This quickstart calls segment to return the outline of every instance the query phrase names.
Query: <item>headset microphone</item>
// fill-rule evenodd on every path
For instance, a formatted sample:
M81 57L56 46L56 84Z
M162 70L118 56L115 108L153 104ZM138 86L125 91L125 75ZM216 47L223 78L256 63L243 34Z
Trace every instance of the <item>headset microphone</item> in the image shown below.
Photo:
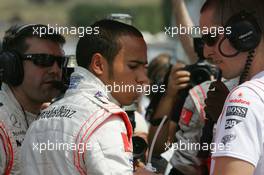
M223 42L228 38L224 37L220 40L219 46L218 44L218 49L221 55L225 57L229 57L229 58L237 56L240 52L241 51L236 51L236 52L232 54L228 54L224 53L224 51L222 49Z

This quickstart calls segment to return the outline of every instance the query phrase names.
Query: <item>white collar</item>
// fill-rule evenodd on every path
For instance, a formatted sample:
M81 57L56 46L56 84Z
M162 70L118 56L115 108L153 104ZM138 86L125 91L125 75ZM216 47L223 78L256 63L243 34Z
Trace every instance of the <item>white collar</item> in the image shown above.
M78 66L74 68L74 72L72 73L69 88L69 90L74 89L83 90L89 93L90 94L95 95L99 93L101 95L105 97L111 102L115 103L116 105L120 106L120 103L112 96L110 92L107 91L107 88L105 84L97 77L91 72L83 67Z

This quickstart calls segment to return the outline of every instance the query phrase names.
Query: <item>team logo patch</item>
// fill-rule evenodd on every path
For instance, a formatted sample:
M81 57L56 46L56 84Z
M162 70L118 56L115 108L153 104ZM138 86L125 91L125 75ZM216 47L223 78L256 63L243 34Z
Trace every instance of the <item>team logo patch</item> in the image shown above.
M225 129L230 129L234 127L236 125L241 122L241 120L233 119L227 119L225 125Z
M243 104L250 105L250 102L242 99L241 98L239 99L231 99L227 101L231 103Z
M236 135L231 134L229 135L225 135L221 140L221 141L225 146L227 142L228 143L234 140L235 140L236 136Z
M39 116L39 119L48 118L72 118L73 114L75 114L77 111L70 108L71 107L65 106L58 106L54 107L50 110L43 111Z
M237 116L245 118L247 113L247 111L248 109L244 107L238 106L229 106L227 107L226 116Z
M95 95L95 97L103 97L103 95L101 91L97 91Z
M69 89L76 89L80 82L83 78L82 76L72 76L70 79Z
M101 91L97 91L95 95L93 96L100 101L105 104L108 104L108 99L105 97L104 96L102 92Z
M182 122L186 125L189 125L191 119L193 114L193 112L185 108L183 108L181 114L181 118Z

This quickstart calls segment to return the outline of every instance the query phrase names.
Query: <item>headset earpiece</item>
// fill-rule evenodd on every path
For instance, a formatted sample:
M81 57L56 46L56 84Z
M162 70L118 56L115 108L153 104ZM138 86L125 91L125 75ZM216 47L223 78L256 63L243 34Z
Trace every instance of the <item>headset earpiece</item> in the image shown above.
M23 63L20 57L19 53L18 53L15 51L6 51L1 53L0 58L1 67L3 70L2 81L12 86L17 86L21 84L23 80L24 75L23 64Z
M2 45L2 49L5 51L10 49L9 46L10 46L10 42L14 40L16 37L17 39L18 34L18 30L19 32L21 27L22 28L24 26L13 25L15 26L11 26L5 33L5 35L3 39Z
M242 11L237 14L231 17L227 22L225 26L226 27L231 27L231 33L229 34L225 34L225 37L229 40L231 44L237 51L241 52L245 52L253 50L259 45L261 38L261 30L255 18L252 14L245 11Z
M16 86L20 85L23 81L24 74L23 63L20 53L16 51L12 48L12 44L17 41L15 40L22 35L33 26L36 24L30 24L28 25L24 25L20 26L16 25L12 26L5 32L5 37L4 35L2 46L3 51L0 56L0 60L1 66L3 70L2 81L12 86Z

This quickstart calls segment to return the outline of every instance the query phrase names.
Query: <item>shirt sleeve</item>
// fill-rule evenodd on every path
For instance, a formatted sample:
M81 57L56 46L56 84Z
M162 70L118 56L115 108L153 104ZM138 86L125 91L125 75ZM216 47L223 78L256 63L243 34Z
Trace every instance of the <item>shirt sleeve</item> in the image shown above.
M116 116L111 116L102 126L95 131L90 139L89 143L91 147L89 148L85 154L85 160L86 170L88 174L97 174L99 175L104 174L108 174L125 175L133 173L133 164L132 145L132 141L130 146L128 141L126 128L123 120Z
M230 94L226 101L221 115L219 119L217 124L217 128L215 144L215 148L212 153L212 157L220 157L224 156L231 157L243 160L248 162L252 164L256 167L261 156L262 145L263 141L262 129L264 121L263 114L264 105L261 98L257 95L255 91L250 88L246 87L239 87Z

